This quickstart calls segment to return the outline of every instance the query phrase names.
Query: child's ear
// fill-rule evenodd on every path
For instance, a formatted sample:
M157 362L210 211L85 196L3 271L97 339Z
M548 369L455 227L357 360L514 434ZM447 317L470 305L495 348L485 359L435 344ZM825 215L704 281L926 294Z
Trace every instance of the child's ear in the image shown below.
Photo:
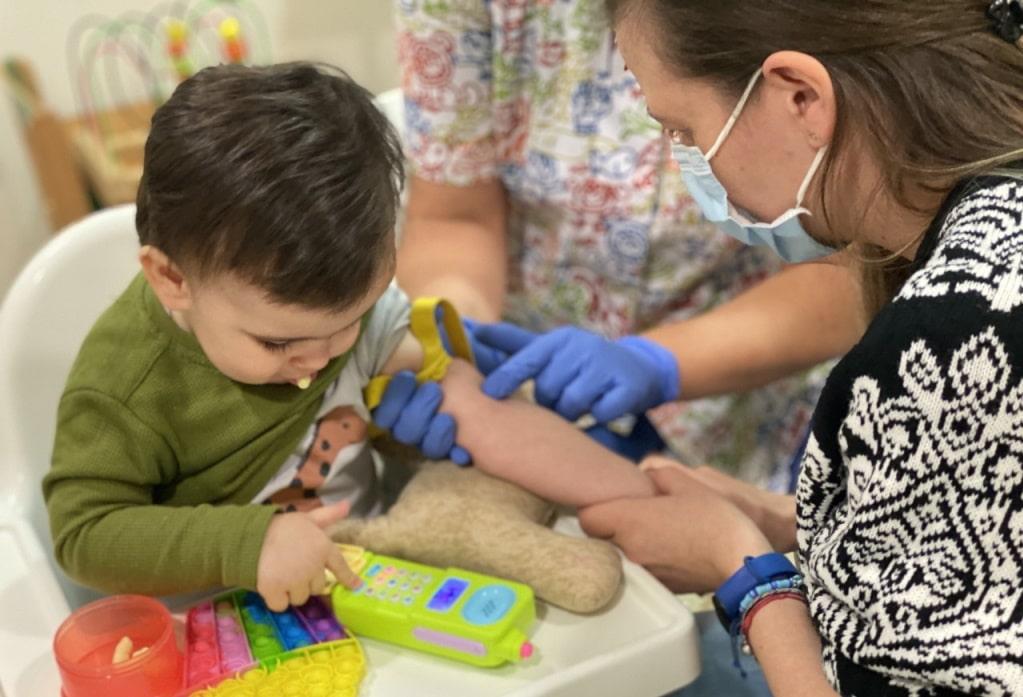
M162 305L169 310L178 311L184 311L190 309L193 301L192 290L182 270L163 252L159 248L149 245L144 245L139 252L139 259L144 275Z

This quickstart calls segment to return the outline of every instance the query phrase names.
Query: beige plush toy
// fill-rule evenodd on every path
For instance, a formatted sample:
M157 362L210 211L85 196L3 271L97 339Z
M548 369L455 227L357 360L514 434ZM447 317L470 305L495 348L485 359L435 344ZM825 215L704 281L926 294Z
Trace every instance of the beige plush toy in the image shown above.
M539 599L580 614L599 611L614 598L622 579L621 558L617 549L605 541L559 534L548 527L554 513L553 505L512 483L486 474L475 467L461 468L449 461L423 462L384 517L343 520L330 530L334 541L357 545L372 551L439 567L457 567L528 584ZM423 349L423 368L417 376L420 380L442 380L453 364L436 322L442 321L454 355L472 362L470 343L454 306L439 298L419 298L412 303L411 330ZM374 446L392 462L418 460L421 456L385 437L374 438ZM390 377L383 375L373 379L365 390L366 404L371 408L380 403Z
M605 541L559 534L547 526L554 514L554 506L517 486L473 468L460 468L448 461L423 463L387 514L376 518L344 520L330 530L334 540L357 545L372 551L440 567L457 567L529 584L539 599L574 612L592 613L606 606L615 596L622 579L621 557L615 547Z

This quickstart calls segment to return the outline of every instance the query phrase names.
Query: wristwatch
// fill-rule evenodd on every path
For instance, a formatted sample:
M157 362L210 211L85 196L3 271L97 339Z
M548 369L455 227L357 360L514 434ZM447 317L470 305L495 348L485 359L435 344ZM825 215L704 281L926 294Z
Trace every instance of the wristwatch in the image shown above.
M717 589L713 597L713 603L718 618L726 630L731 630L733 624L738 618L741 603L744 597L759 586L774 581L791 578L798 575L798 571L789 559L783 554L774 552L755 557L746 557L741 567Z

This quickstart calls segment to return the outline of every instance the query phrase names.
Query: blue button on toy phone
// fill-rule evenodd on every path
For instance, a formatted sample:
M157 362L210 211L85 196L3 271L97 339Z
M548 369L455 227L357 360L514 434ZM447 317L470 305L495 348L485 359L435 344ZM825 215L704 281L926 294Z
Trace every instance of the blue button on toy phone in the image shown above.
M514 592L506 586L500 585L492 585L477 590L467 601L462 610L462 616L469 623L482 626L492 624L499 621L513 608L516 598Z
M520 661L533 655L533 647L526 637L535 619L535 603L532 590L526 585L460 569L432 567L364 551L361 558L350 564L361 576L365 584L354 592L338 584L332 591L332 603L339 621L356 636L375 638L480 666L495 666L510 661ZM352 548L348 546L346 557L351 563Z

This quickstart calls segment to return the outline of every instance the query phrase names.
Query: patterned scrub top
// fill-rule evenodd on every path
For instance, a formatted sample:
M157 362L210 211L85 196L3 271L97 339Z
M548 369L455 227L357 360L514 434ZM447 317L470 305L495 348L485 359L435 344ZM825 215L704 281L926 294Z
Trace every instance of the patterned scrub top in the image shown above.
M412 174L432 182L463 186L498 177L508 194L509 290L504 317L536 331L570 323L613 337L697 315L731 298L782 267L771 251L742 246L705 221L685 188L659 125L648 116L637 83L616 52L602 0L398 0L399 51L406 105L406 148ZM788 467L824 379L820 371L811 378L798 375L753 392L661 407L650 415L678 457L692 464L709 462L776 489L788 486Z

